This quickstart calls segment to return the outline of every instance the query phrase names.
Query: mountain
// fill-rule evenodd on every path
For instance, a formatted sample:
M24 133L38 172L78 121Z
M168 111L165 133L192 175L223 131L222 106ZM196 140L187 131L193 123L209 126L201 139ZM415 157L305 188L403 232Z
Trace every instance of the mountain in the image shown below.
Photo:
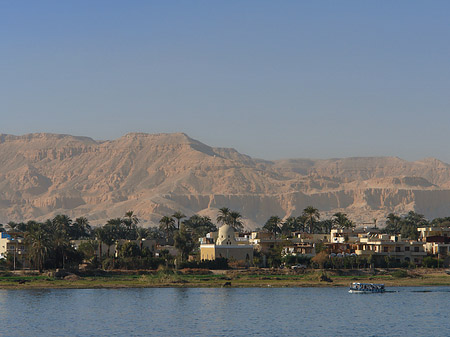
M193 139L182 133L172 134L154 134L132 133L111 141L96 141L91 138L39 133L19 136L0 134L0 221L26 221L30 219L43 220L61 213L74 217L85 216L94 224L102 224L108 219L125 215L126 211L133 210L145 224L157 223L161 217L179 210L188 215L199 213L215 219L218 207L227 207L241 212L250 228L261 226L272 215L284 216L299 215L306 206L312 205L318 208L325 219L338 211L346 212L352 220L362 223L371 222L376 218L382 221L389 212L401 214L414 210L428 217L450 216L450 165L433 158L412 162L392 157L349 158L320 160L292 159L273 161L255 159L228 148L214 148Z

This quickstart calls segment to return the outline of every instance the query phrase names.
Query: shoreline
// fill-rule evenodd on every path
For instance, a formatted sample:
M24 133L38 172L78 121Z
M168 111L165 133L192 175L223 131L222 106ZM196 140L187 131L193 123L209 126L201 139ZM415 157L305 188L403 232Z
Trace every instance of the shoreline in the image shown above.
M279 271L239 271L233 270L217 272L204 272L200 274L168 271L159 272L155 271L143 274L130 272L122 273L118 272L99 276L95 275L79 276L72 274L62 279L42 275L9 275L0 277L0 289L110 289L135 288L265 288L296 288L313 287L317 288L342 287L348 287L352 282L375 283L381 283L388 287L407 287L450 286L450 276L443 270L398 270L368 274L354 275L363 272L355 270L351 273L340 271L324 271L310 270L303 273L283 273Z

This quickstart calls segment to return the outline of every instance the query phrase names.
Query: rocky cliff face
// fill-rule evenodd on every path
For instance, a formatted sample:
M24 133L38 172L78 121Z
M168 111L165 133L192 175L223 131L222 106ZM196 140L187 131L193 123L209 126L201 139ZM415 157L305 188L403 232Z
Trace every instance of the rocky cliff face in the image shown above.
M431 217L450 216L450 166L435 159L410 162L395 158L355 158L320 160L297 159L276 161L256 160L231 149L210 147L183 134L142 134L134 133L112 141L98 142L89 138L50 134L33 134L22 136L0 135L0 222L47 218L62 212L73 217L87 216L95 225L113 217L123 216L126 211L132 210L146 223L155 223L164 215L180 210L189 215L196 213L210 215L214 220L218 207L229 207L242 213L249 227L261 226L271 215L287 216L298 215L308 204L317 207L325 218L338 211L345 211L356 222L370 222L374 218L381 220L390 212L404 213L412 209Z

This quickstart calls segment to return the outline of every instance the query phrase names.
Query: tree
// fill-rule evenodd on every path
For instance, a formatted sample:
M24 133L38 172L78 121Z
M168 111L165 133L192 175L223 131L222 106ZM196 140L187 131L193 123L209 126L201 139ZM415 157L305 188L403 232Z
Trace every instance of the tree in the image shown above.
M75 220L70 228L70 230L69 235L71 239L76 240L82 238L86 238L90 237L92 233L92 229L87 218L85 217L80 217L75 219Z
M182 229L176 232L174 239L174 244L176 248L180 251L182 261L186 260L186 259L196 246L196 243L194 242L192 237L190 233L188 232L183 228Z
M61 267L64 268L65 266L64 260L66 255L66 251L70 248L70 241L67 233L65 229L63 228L55 228L57 229L53 231L52 235L53 247L55 251L56 265L57 266L59 265L59 261L61 261Z
M51 224L53 225L54 230L62 230L69 234L70 231L70 227L72 224L72 220L69 216L62 214L58 214L51 220Z
M99 259L101 260L103 256L102 248L102 244L107 240L107 234L104 228L102 227L98 227L94 229L93 234L96 239L98 243Z
M387 217L386 226L384 229L385 232L389 234L396 234L400 233L402 225L401 223L402 219L398 216L393 213L389 213Z
M229 225L239 232L243 230L244 226L243 227L242 217L240 213L236 211L233 211L229 213L229 217L230 221Z
M271 216L266 222L264 226L262 227L268 231L273 233L275 238L277 233L281 232L280 227L280 225L282 221L280 217L276 216Z
M101 242L105 243L108 247L107 254L108 258L110 255L110 249L111 247L121 236L123 229L119 228L121 227L121 223L120 219L110 219L103 227L99 234L101 235Z
M119 257L125 258L129 257L130 258L135 257L139 257L141 254L141 250L139 246L134 242L127 242L124 244L118 249Z
M242 215L238 212L236 211L232 211L228 208L224 207L219 209L219 212L216 220L219 223L233 227L236 231L242 231L243 229Z
M296 231L299 226L298 225L297 217L290 216L292 217L289 217L282 223L281 228L281 233L286 236L291 236L292 232Z
M137 229L137 225L140 221L133 211L129 211L125 213L125 218L121 220L125 226L126 230L126 233L125 238L129 240L133 240L136 239L137 235L136 231Z
M96 247L95 241L89 240L90 241L85 241L81 242L78 248L78 251L82 254L83 258L87 260L91 260L95 257L95 253Z
M26 242L29 247L29 256L32 262L37 269L42 272L44 266L45 260L51 248L51 242L49 232L45 225L40 223L37 223L28 229L30 230L25 234L25 238Z
M325 265L325 263L329 261L329 254L325 251L321 251L321 252L314 256L311 261L319 265L320 268L323 269Z
M168 240L173 237L173 232L175 229L175 224L174 219L168 216L164 216L160 219L159 224L160 224L159 227L165 234L166 240Z
M128 211L125 213L125 217L128 219L129 223L136 225L140 222L139 218L135 215L133 211Z
M354 223L349 219L348 220L347 214L340 212L338 212L333 215L332 223L333 221L334 226L340 229L347 229L355 227Z
M303 215L307 220L308 225L309 229L309 233L313 233L315 224L320 218L320 214L318 209L313 207L314 206L307 206L303 211Z
M137 238L139 241L139 247L142 252L143 240L146 239L149 234L149 233L148 229L141 227L137 227L136 230Z
M217 227L213 224L210 218L206 216L202 216L195 214L188 219L184 221L184 228L192 234L193 238L197 239L204 236L208 233L217 231Z
M180 223L181 219L186 217L186 215L179 211L176 212L171 216L177 220L177 228L179 231L180 227Z
M321 233L329 234L334 225L332 220L330 219L325 219L327 220L323 220L319 221L318 225L319 229L320 227Z
M295 230L298 231L304 232L306 229L306 223L307 219L305 215L301 215L297 217L296 218L296 226Z
M222 223L220 224L226 225L224 224L229 224L230 220L230 209L226 207L224 207L219 209L219 212L216 219L219 224Z

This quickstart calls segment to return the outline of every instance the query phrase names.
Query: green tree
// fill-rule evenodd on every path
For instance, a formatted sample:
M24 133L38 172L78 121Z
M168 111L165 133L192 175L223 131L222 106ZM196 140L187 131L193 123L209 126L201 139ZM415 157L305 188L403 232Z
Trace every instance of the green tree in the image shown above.
M92 229L87 218L85 217L77 217L70 227L69 235L70 239L75 240L77 240L83 238L87 238L91 237L92 231Z
M85 241L81 242L78 248L78 250L82 255L85 260L92 260L95 256L96 249L96 245L95 241L91 240L87 240L89 241Z
M48 229L43 223L37 223L32 226L28 230L25 235L25 239L27 244L29 248L29 256L31 261L35 268L42 272L46 258L47 258L48 254L52 247L51 244L51 240Z
M313 233L314 231L315 225L320 218L320 214L318 209L312 206L307 206L303 211L303 216L307 219L306 223L307 222L309 229L309 233Z
M175 247L180 251L182 261L185 261L189 255L194 249L196 246L196 244L193 239L190 233L188 232L183 228L180 229L180 230L175 233L174 242Z
M276 216L271 216L266 222L263 228L272 233L273 233L275 238L277 233L281 232L280 225L282 223L282 219L280 217Z
M332 221L335 227L339 229L349 229L355 227L355 225L347 216L347 214L340 212L334 213Z
M70 241L67 233L65 229L63 228L57 228L53 231L52 235L53 247L55 251L55 256L56 260L55 262L56 266L60 266L63 268L65 267L65 263L66 251L69 250L70 246Z
M320 227L321 233L329 234L334 225L332 220L330 219L325 219L327 220L323 220L319 221L318 226L319 229Z
M126 211L125 216L122 220L122 222L125 228L125 235L124 239L130 240L134 240L138 237L136 232L137 228L137 224L140 222L139 218L135 215L133 211Z
M167 241L173 237L173 233L175 229L175 223L174 219L168 216L164 216L160 219L159 224L159 229L165 233L165 237Z
M141 250L139 246L134 242L126 242L126 243L120 246L118 250L119 257L124 258L128 258L139 257L141 254Z
M391 234L391 235L400 233L401 232L402 224L402 219L398 216L393 213L389 213L387 217L386 226L384 230L387 234Z
M197 238L204 237L208 233L217 231L217 227L213 224L210 218L206 216L202 216L195 214L188 219L184 221L184 226L192 235L194 239L199 239Z
M238 212L236 211L232 211L228 208L224 207L219 209L219 212L216 219L219 224L221 223L225 225L228 225L232 227L237 231L242 231L243 229L242 215Z
M289 217L282 223L281 228L281 233L286 236L289 237L293 236L292 235L292 232L296 231L299 226L297 217L296 217L290 216L292 217Z
M229 225L233 227L237 232L239 232L243 230L244 226L243 227L242 217L240 213L236 211L233 211L229 213L230 221Z
M222 225L228 224L229 226L230 222L230 209L226 207L223 207L219 209L219 212L216 219L219 224L224 224Z

